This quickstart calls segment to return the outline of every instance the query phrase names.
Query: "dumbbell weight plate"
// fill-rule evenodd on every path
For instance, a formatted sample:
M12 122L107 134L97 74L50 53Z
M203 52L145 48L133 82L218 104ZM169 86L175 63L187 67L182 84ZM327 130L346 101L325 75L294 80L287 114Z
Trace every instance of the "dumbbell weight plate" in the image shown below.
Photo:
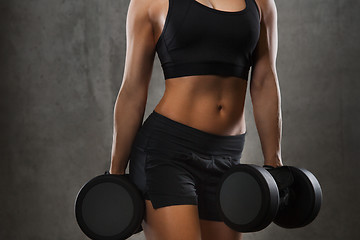
M234 166L225 172L217 188L217 200L219 212L224 222L231 228L239 232L254 232L262 230L270 224L276 215L279 204L279 192L275 181L269 172L263 168L255 165L247 164L240 164Z
M141 225L144 213L145 204L140 193L134 184L128 180L128 175L104 174L95 177L82 186L76 198L75 205L75 213L78 224L82 231L90 238L96 240L114 240L125 239L129 237L133 234L142 230Z
M305 226L312 222L316 217L319 213L322 200L322 193L320 185L318 181L314 175L306 169L293 167L289 166L291 172L294 178L294 182L290 188L289 204L285 209L279 210L275 219L274 218L274 223L281 227L286 228L297 228Z

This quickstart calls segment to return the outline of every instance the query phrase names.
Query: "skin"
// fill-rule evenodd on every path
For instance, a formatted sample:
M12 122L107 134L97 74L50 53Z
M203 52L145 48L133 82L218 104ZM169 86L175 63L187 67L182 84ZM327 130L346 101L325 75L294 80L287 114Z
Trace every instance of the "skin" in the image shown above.
M127 47L123 80L117 98L114 109L114 128L110 174L124 174L133 141L138 130L142 123L146 104L149 84L151 77L155 55L155 46L163 28L168 8L168 0L131 0L128 11L126 22L126 33ZM171 119L206 132L221 135L238 135L246 132L244 109L245 96L248 82L240 78L231 76L200 75L166 79L165 84L165 93L157 105L155 111ZM276 68L276 60L278 43L277 34L277 12L274 0L255 0L260 10L261 28L260 37L254 53L254 63L249 83L255 121L261 143L265 165L282 166L281 151L281 135L282 129L280 92ZM203 220L198 217L197 205L177 205L154 209L150 200L146 200L146 214L142 225L147 240L175 240L179 239L196 240L213 240L217 239L232 240L241 240L241 234L231 229L222 222ZM239 11L245 8L245 0L195 0L206 6L225 11Z

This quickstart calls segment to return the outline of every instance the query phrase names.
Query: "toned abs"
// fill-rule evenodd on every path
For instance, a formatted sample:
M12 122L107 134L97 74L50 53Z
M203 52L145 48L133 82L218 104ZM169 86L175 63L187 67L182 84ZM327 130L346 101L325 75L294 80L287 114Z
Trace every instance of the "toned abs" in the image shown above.
M235 77L225 77L210 75L202 75L198 76L190 76L168 79L165 82L165 93L156 107L155 111L171 119L203 131L219 135L236 135L245 133L246 129L245 123L244 106L247 82L245 80Z

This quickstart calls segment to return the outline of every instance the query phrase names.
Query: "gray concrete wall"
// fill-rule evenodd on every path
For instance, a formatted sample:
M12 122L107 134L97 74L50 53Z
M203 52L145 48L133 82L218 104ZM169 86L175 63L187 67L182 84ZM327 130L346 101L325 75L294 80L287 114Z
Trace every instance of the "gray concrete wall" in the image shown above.
M114 102L121 83L124 65L126 45L125 36L125 20L129 1L93 0L62 1L58 0L0 0L0 7L0 207L0 239L47 239L87 239L82 233L76 223L73 210L75 196L82 185L91 178L104 172L109 167L112 136L112 114ZM277 66L282 96L283 124L283 158L285 164L305 167L317 176L323 188L324 202L318 218L310 225L302 229L290 230L282 229L273 224L261 232L244 234L244 240L287 239L300 240L355 239L360 237L358 218L360 213L358 191L360 182L357 173L359 165L360 106L359 101L360 47L359 16L360 2L355 0L337 0L297 1L276 0L278 11L279 47ZM246 105L248 135L242 162L262 165L262 155L256 128L253 121L251 101L248 94ZM149 115L163 94L164 82L158 58L156 56L145 117ZM142 232L130 239L144 239Z

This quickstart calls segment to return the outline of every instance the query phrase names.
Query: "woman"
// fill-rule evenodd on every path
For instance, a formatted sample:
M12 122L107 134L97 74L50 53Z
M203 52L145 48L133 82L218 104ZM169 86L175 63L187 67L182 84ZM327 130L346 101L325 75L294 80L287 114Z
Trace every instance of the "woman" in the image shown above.
M261 142L264 159L264 164L276 167L282 166L281 153L281 121L280 94L276 70L277 40L277 14L274 0L132 0L129 6L126 25L127 47L123 81L115 104L114 115L114 133L110 174L124 174L130 157L130 178L144 194L146 205L146 214L142 225L147 239L154 240L172 240L179 239L194 240L241 239L241 234L231 229L222 222L216 210L215 192L216 186L222 174L232 166L239 163L246 132L244 106L249 69L252 65L250 90L256 124ZM165 93L154 110L142 125L148 90L156 51L161 62L165 80Z

